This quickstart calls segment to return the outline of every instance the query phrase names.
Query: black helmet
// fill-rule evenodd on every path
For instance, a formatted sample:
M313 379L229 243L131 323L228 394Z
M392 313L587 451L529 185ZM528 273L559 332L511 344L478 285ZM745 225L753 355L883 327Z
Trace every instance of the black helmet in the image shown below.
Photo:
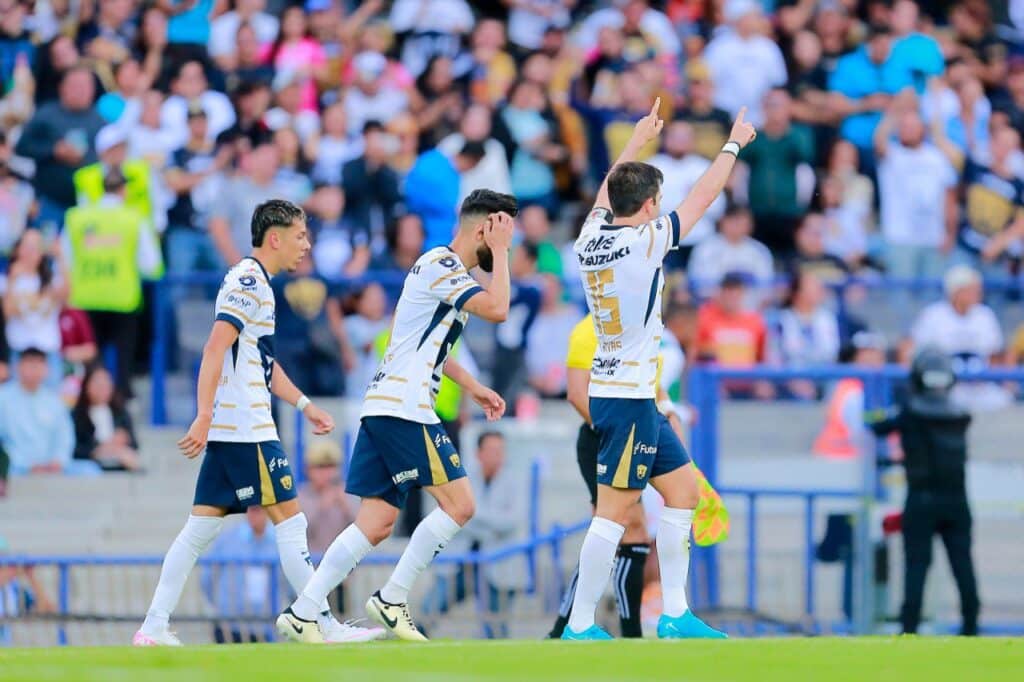
M946 398L956 381L950 356L938 348L932 346L923 348L914 358L911 369L910 376L911 391L913 395L940 398Z

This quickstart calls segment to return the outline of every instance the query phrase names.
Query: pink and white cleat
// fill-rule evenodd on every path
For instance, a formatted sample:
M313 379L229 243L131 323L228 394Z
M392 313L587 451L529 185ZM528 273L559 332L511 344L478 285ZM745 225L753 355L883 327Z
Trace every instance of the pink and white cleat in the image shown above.
M165 646L180 647L184 645L173 632L167 630L157 635L151 635L144 633L141 629L134 634L132 641L132 646L142 647L153 646Z
M343 623L332 617L326 626L322 627L324 642L330 644L360 643L373 641L383 638L387 632L381 627L360 627L356 625L356 621L347 621Z

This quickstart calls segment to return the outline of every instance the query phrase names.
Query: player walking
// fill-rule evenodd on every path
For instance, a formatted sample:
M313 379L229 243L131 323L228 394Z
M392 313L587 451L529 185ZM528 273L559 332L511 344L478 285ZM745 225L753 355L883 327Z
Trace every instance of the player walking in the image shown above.
M434 248L420 257L407 276L395 313L393 332L383 359L367 390L347 482L347 491L363 498L355 521L334 540L301 596L276 620L279 634L295 641L315 644L323 640L316 619L320 603L376 545L389 536L410 488L424 487L440 505L417 526L390 579L366 604L368 615L403 640L425 641L412 619L406 601L416 578L474 514L474 498L461 461L432 406L444 372L482 407L490 420L501 418L506 403L448 357L471 313L494 323L506 319L510 300L508 256L517 209L514 197L486 190L475 190L463 201L458 230L450 246ZM468 272L477 266L494 274L486 291Z
M562 639L611 639L610 635L595 624L595 610L607 584L630 510L649 481L666 501L657 531L664 609L657 628L661 638L725 637L690 612L685 593L693 512L699 499L697 478L681 443L659 411L655 399L658 349L662 333L661 298L664 282L661 263L669 251L676 247L724 187L740 150L756 136L740 111L728 143L682 203L666 216L656 217L661 198L662 172L647 164L632 161L645 144L657 138L664 124L656 114L661 101L656 101L649 115L637 122L633 135L603 183L574 248L599 344L591 369L589 413L600 444L597 468L597 508L581 549L575 599Z
M334 429L333 419L300 393L274 358L275 299L269 281L279 270L293 270L310 249L304 211L287 201L271 200L259 205L251 218L253 253L229 270L216 299L216 319L204 350L198 378L196 419L178 445L184 455L191 459L206 451L198 477L191 515L165 556L157 588L145 620L133 639L134 646L182 645L168 627L169 618L179 600L189 574L200 555L221 531L225 515L242 512L251 505L263 505L274 527L283 572L297 594L313 574L307 543L307 519L299 508L289 463L282 449L270 408L271 394L297 407L314 426L314 434L325 435ZM369 641L385 634L380 628L370 630L336 622L324 599L317 602L315 617L323 631L325 641Z

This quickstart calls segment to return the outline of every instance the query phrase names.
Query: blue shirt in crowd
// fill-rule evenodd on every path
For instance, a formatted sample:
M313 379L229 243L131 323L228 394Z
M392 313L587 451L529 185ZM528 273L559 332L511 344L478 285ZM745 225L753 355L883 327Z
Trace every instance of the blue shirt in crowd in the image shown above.
M863 46L852 53L841 58L829 80L829 89L840 93L853 100L858 100L878 93L895 94L904 88L913 84L907 67L902 58L896 60L892 54L881 64L877 64L870 59L867 46ZM843 120L840 130L841 136L863 150L871 150L874 131L882 116L881 111L870 111L849 116Z
M19 474L27 473L35 466L47 464L55 461L66 467L71 463L74 446L74 433L72 420L69 411L55 391L42 387L33 392L26 391L17 381L10 381L0 387L0 443L10 459L12 473Z
M404 191L408 211L421 216L425 230L424 251L447 244L451 241L456 223L459 201L460 175L452 160L436 148L420 155L406 177Z

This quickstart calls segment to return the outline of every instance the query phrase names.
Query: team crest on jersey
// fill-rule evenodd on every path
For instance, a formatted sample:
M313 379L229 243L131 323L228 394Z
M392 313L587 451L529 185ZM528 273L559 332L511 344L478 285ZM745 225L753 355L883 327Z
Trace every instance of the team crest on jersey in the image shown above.
M250 288L255 286L257 281L255 277L251 275L245 275L239 278L239 283L244 287Z
M280 481L282 486L286 490L291 490L293 485L292 476L286 475L281 477Z
M450 463L451 461L452 466L457 468L460 467L460 458L458 454L453 454L449 456Z
M637 466L636 474L638 479L642 479L646 476L648 468L646 465L641 464Z

